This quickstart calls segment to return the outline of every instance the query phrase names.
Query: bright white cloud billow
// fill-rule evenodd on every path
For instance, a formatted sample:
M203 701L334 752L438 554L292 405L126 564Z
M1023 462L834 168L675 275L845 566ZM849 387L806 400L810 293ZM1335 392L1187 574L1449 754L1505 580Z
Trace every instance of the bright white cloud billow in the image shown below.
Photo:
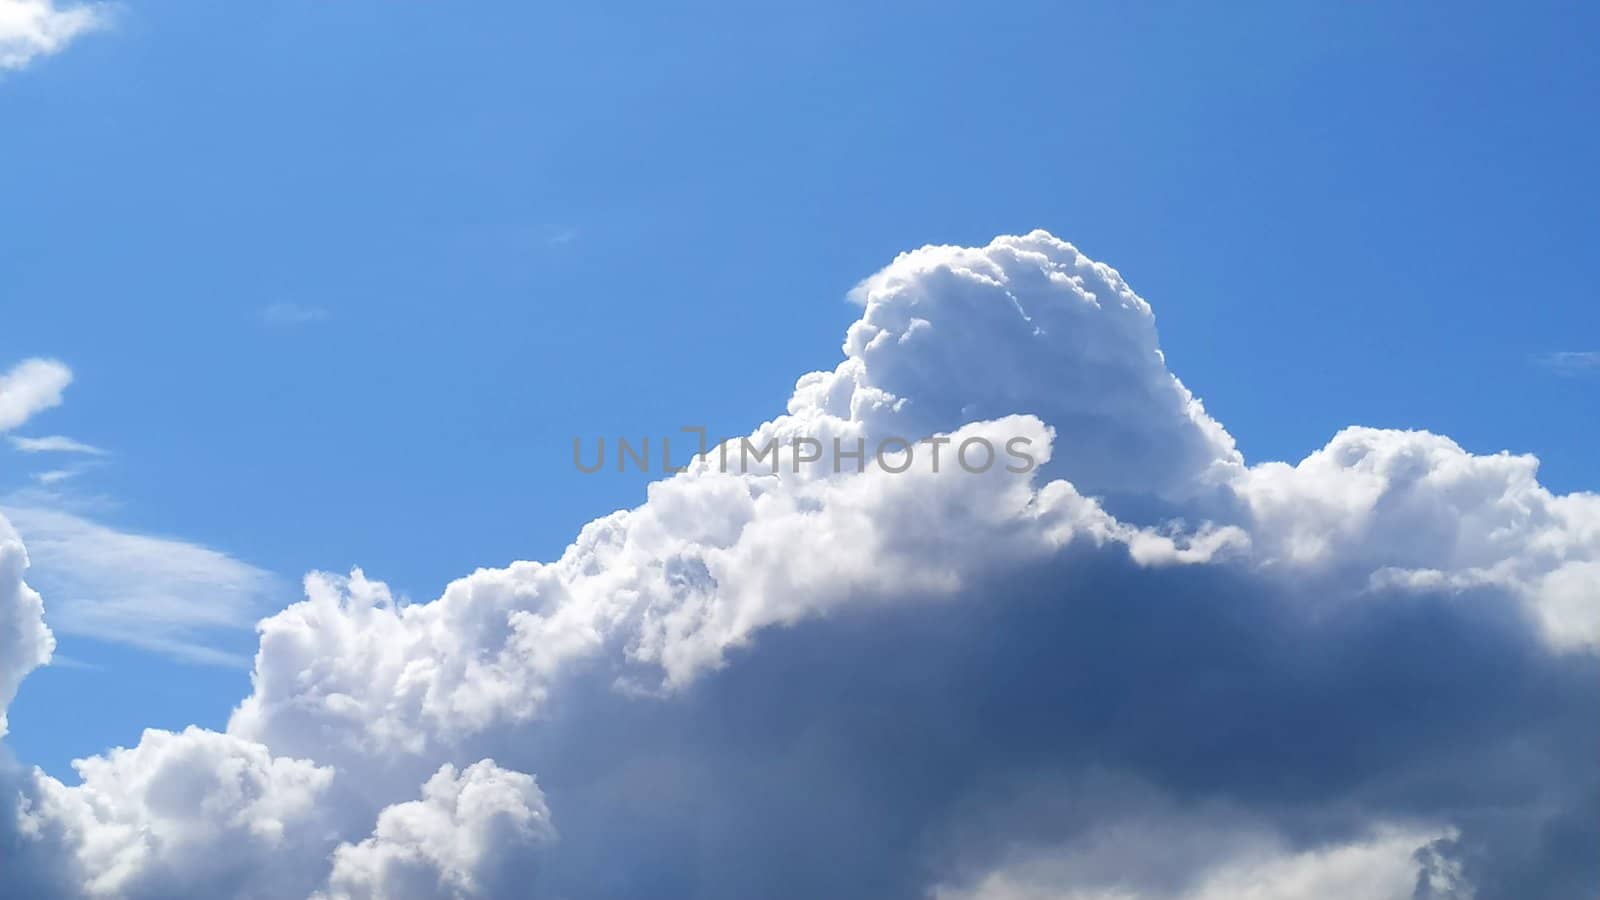
M266 748L226 735L191 728L181 733L147 730L138 746L74 763L82 783L71 788L36 772L36 790L20 818L24 838L63 849L82 879L81 890L89 896L229 896L267 898L304 895L310 874L297 866L279 867L276 860L302 858L319 851L327 828L321 803L333 780L333 771L306 761L272 757Z
M754 442L814 436L822 446L897 437L1026 441L1040 468L973 474L918 454L902 473L870 460L861 472L792 459L725 472L707 459L651 487L643 505L590 522L559 560L475 571L429 603L405 604L365 574L308 576L305 599L262 621L252 687L223 732L148 732L140 745L79 763L85 783L69 787L38 772L8 775L21 804L0 843L16 874L0 895L148 898L172 896L377 898L500 897L906 898L1165 900L1377 898L1561 900L1594 892L1600 785L1592 764L1600 681L1594 577L1600 569L1600 497L1549 493L1529 457L1475 455L1435 434L1350 428L1301 463L1245 465L1230 436L1165 367L1150 307L1113 271L1042 231L976 248L930 247L903 255L854 292L863 309L836 368L800 377L785 414L755 429ZM25 594L12 592L6 614L37 621ZM49 554L17 515L41 571Z
M88 31L104 26L106 22L106 7L102 4L59 4L53 0L0 0L0 70L22 68L38 57L58 52L75 38Z
M1497 588L1523 600L1554 647L1600 647L1600 604L1594 594L1596 566L1600 566L1600 494L1553 495L1536 480L1538 461L1530 455L1472 455L1447 438L1423 432L1349 428L1295 466L1267 462L1245 473L1234 489L1246 504L1262 567L1286 569L1291 578L1341 571L1365 575L1370 586L1460 592L1476 588ZM1586 598L1573 589L1587 583Z
M458 772L448 763L423 786L421 799L391 806L379 814L373 834L358 844L341 846L335 854L326 900L372 900L412 896L517 896L535 870L538 849L556 838L541 793L532 777L502 769L487 759Z

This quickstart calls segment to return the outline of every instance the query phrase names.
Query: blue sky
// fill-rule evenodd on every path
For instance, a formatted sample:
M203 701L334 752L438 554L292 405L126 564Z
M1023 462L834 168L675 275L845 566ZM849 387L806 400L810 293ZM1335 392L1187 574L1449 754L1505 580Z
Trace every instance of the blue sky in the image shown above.
M1 506L52 506L122 531L204 545L249 565L262 615L297 599L302 572L356 566L421 600L477 567L556 557L587 520L643 500L644 476L578 475L569 463L573 436L657 435L695 424L736 435L779 413L798 373L833 366L843 329L860 314L844 297L854 284L906 249L1045 228L1116 266L1156 308L1166 360L1255 460L1301 458L1349 423L1445 432L1474 453L1535 452L1545 486L1564 493L1600 483L1597 460L1600 327L1597 184L1600 10L1589 4L1378 6L1250 3L1228 6L1017 3L993 9L951 4L637 5L123 2L105 28L0 80L0 369L35 355L63 360L76 376L64 402L17 433L72 436L107 452L67 459L82 472L44 487L34 477L63 461L5 449ZM62 664L33 673L12 708L9 746L57 775L71 758L136 741L142 727L220 726L247 688L248 668L194 664L163 653L61 632ZM256 644L248 629L208 634L208 645L247 658Z
M52 354L76 371L69 403L36 424L114 451L71 488L113 500L118 526L205 542L284 576L289 599L301 570L359 565L424 598L472 567L554 555L593 514L640 500L639 478L577 476L566 462L572 435L657 434L700 422L733 434L771 415L796 373L826 364L851 313L848 287L900 249L1047 226L1115 265L1158 305L1164 350L1189 384L1259 458L1298 458L1346 422L1435 428L1479 451L1536 451L1551 486L1594 483L1595 381L1555 375L1530 360L1598 344L1594 207L1600 134L1590 114L1600 66L1583 47L1596 23L1585 5L1455 14L1256 5L1231 12L1023 4L984 14L947 6L665 10L497 5L474 11L377 3L275 5L271 10L186 3L126 4L111 29L1 82L6 328L0 358ZM109 670L39 673L14 715L52 723L18 735L29 757L55 762L134 735L130 722L221 720L243 676L173 670L67 639L64 651ZM57 719L59 689L131 687L126 723ZM13 459L13 489L32 473Z

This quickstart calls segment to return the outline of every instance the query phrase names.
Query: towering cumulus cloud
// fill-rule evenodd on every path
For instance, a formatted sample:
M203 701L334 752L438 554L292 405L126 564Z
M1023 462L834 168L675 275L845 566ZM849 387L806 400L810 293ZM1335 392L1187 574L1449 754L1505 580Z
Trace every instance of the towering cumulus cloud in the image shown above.
M580 897L1308 900L1345 897L1568 900L1600 890L1600 772L1595 771L1600 496L1544 490L1531 457L1474 455L1436 434L1351 428L1299 463L1246 465L1231 436L1164 365L1151 309L1115 272L1042 231L976 248L929 247L903 255L853 292L862 309L834 369L801 376L784 412L746 438L776 456L724 465L715 447L686 471L652 485L643 505L591 522L558 560L473 572L430 603L404 604L366 573L309 575L304 600L263 621L252 686L223 733L147 731L141 745L77 763L83 783L68 787L38 772L17 775L3 894L87 897ZM1033 465L957 465L966 446L1022 447ZM0 671L9 686L48 651L36 624L21 656ZM38 621L32 593L11 589L4 621ZM900 438L916 442L910 455L872 450Z

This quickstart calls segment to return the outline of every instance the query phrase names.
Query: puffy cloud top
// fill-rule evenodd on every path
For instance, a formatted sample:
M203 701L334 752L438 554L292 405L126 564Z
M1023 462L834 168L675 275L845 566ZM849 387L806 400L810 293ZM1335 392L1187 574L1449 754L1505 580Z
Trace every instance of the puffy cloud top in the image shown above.
M422 799L392 806L380 813L373 835L356 845L346 844L337 850L327 895L328 900L372 900L376 898L514 896L524 894L536 849L553 841L556 835L542 796L532 776L499 768L492 760L483 760L460 772L447 763L423 786Z
M190 727L180 734L148 729L138 746L75 762L82 784L71 788L35 772L33 797L21 816L24 833L60 848L80 874L83 894L94 897L151 898L172 896L176 884L188 895L271 898L306 894L316 873L304 869L302 859L325 841L319 803L333 780L334 770L305 761L273 757L266 748L234 737ZM280 867L285 858L301 865Z
M1001 237L983 248L932 246L904 254L852 292L864 308L860 319L849 328L844 345L846 359L831 373L812 373L801 380L789 410L798 415L808 410L867 423L873 430L914 437L952 431L967 423L1022 413L1038 416L1058 432L1057 471L1085 493L1127 493L1187 497L1228 476L1242 461L1229 435L1165 366L1150 305L1132 291L1117 272L1042 230L1020 237Z
M1552 644L1565 650L1600 646L1600 607L1591 589L1600 579L1600 495L1589 493L1555 496L1537 482L1538 461L1530 455L1473 456L1448 438L1424 432L1349 428L1297 465L1266 463L1244 472L1234 488L1247 505L1262 567L1286 569L1293 577L1343 570L1373 585L1456 592L1485 586L1503 589L1526 602Z

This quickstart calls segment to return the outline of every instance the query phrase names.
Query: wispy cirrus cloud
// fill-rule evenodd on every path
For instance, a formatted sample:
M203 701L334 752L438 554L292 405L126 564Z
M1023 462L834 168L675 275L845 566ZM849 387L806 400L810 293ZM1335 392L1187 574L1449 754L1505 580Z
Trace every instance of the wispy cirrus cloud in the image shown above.
M250 629L267 607L267 601L279 585L275 575L214 549L187 541L119 530L74 513L44 505L39 491L12 497L2 509L27 546L31 564L28 581L50 598L50 624L57 633L126 644L188 662L226 666L247 665L247 660L212 646L220 634Z
M105 4L58 5L54 0L0 0L0 70L14 70L24 68L36 58L58 52L84 33L105 27L109 22L109 7Z
M1600 371L1600 351L1562 351L1542 354L1534 358L1537 364L1555 373L1565 375L1575 375Z
M80 460L34 473L31 478L39 487L0 498L0 516L9 519L28 549L30 584L51 594L51 626L59 633L130 645L192 663L244 666L248 660L216 648L222 634L249 629L263 610L263 601L278 585L274 575L215 550L191 542L120 530L87 518L100 508L56 489L99 463L106 450L61 434L35 437L7 436L12 448L22 453L76 454ZM21 425L39 412L59 405L73 374L67 366L52 359L32 358L0 376L0 433Z
M52 435L33 438L20 436L9 436L10 444L17 450L24 453L70 453L97 456L107 456L107 450L62 435Z

